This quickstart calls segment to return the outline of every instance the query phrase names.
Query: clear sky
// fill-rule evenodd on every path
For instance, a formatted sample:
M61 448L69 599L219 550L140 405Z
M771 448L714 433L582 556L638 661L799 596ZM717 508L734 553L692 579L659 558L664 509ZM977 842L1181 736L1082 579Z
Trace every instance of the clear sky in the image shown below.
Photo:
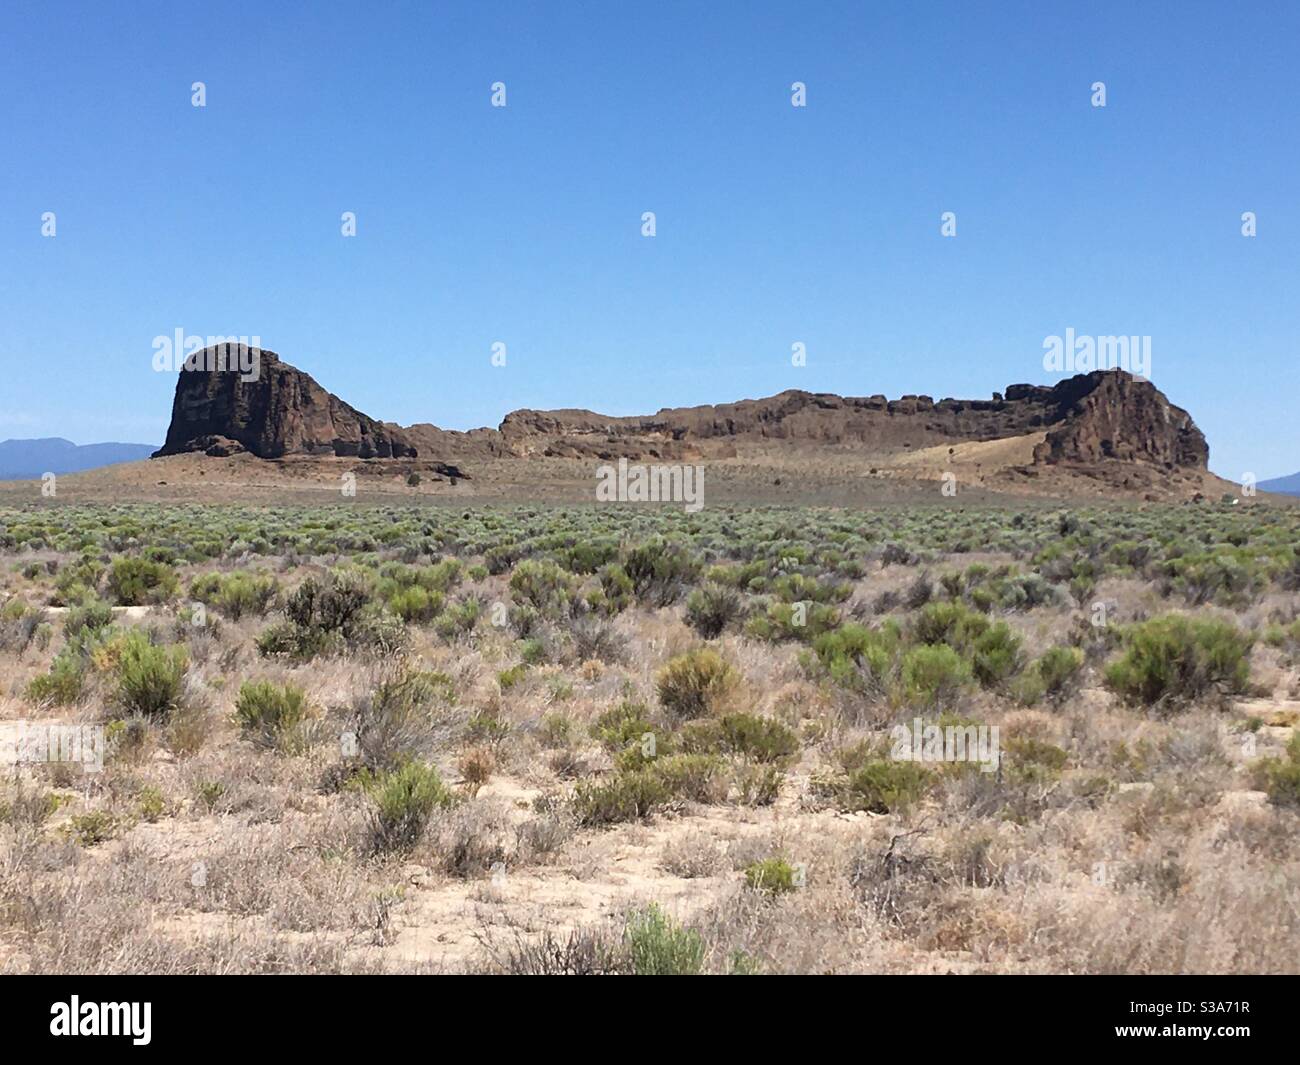
M1043 368L1043 338L1064 333L1151 336L1151 378L1206 431L1216 473L1268 477L1300 470L1300 62L1300 5L1289 3L682 2L228 3L2 3L0 24L0 436L161 442L176 381L152 369L153 337L174 333L252 335L372 417L461 428L496 424L511 408L573 406L620 414L765 395L787 389L983 398L1013 382L1059 380ZM357 236L341 236L342 212L356 212ZM807 84L807 107L790 105L794 81ZM942 212L957 214L957 236L941 236ZM1244 211L1256 212L1258 236L1241 236ZM191 106L194 81L206 83L206 107ZM56 237L42 237L42 213L55 212ZM793 343L806 344L807 366L791 366ZM1091 106L1095 81L1106 83L1106 107ZM656 212L656 236L641 236L645 211ZM505 82L507 107L491 106L496 81ZM506 366L490 364L495 342L506 344Z

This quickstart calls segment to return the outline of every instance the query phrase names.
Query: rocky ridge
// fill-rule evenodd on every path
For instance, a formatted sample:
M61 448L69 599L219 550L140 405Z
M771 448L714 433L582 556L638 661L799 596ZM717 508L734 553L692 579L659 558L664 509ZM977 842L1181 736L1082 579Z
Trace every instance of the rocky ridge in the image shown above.
M1148 486L1164 472L1206 470L1209 447L1188 412L1174 405L1150 382L1116 369L1075 376L1051 386L1015 384L987 399L933 399L926 395L849 397L792 390L762 399L661 410L650 416L612 417L585 410L518 410L506 415L498 428L456 432L425 423L404 428L376 420L354 408L272 352L262 351L256 379L243 380L236 370L187 369L180 372L167 439L157 456L192 452L224 457L244 451L268 460L303 455L365 459L477 460L539 457L584 460L738 460L779 451L871 456L920 452L941 446L1033 437L1032 452L1019 467L1022 473L1045 467L1140 470Z

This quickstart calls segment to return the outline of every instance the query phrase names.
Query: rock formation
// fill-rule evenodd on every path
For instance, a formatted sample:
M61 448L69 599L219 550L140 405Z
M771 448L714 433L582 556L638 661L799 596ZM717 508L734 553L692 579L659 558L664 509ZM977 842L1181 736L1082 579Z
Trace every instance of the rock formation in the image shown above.
M1147 463L1168 469L1177 467L1205 469L1208 457L1206 442L1187 412L1175 406L1149 382L1116 369L1075 376L1050 387L1016 384L987 400L934 399L914 394L890 401L883 396L849 397L790 390L768 398L720 405L662 410L652 416L609 418L587 411L516 411L507 416L499 429L507 449L517 454L612 457L632 453L678 458L691 450L690 445L722 440L784 442L795 448L802 444L852 445L877 453L966 441L990 441L1046 430L1046 439L1035 450L1036 464L1091 464L1110 459Z
M402 428L363 415L271 352L262 351L258 372L246 381L235 369L183 369L176 388L171 425L160 455L200 451L219 456L245 450L263 458L303 455L466 460L539 456L575 459L732 459L776 447L793 455L807 448L832 448L858 455L885 455L967 442L985 442L1041 435L1032 448L1033 467L1095 467L1136 464L1150 471L1147 480L1161 471L1205 471L1209 448L1187 412L1173 405L1148 381L1116 369L1075 376L1050 387L1017 383L985 400L933 399L925 395L849 397L792 390L764 399L658 411L648 416L610 417L583 410L513 411L496 430L448 431L426 424ZM198 358L199 367L234 365Z
M1171 404L1151 383L1121 371L1098 371L1064 380L1052 390L1056 415L1046 439L1035 451L1035 462L1089 465L1109 459L1149 463L1168 469L1180 468L1207 469L1208 445L1188 412Z
M349 456L364 458L416 457L419 449L400 428L375 421L322 388L311 376L280 360L274 352L261 350L253 377L247 381L238 371L201 368L218 365L240 365L240 360L232 355L223 362L207 357L215 349L207 349L192 360L197 368L180 371L167 438L154 457L202 450L211 455L226 455L245 450L265 459L294 454Z

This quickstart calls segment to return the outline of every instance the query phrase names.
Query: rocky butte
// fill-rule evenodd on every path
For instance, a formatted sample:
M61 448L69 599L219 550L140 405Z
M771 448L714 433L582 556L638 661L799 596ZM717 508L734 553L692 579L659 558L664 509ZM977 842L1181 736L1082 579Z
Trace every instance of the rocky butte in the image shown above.
M542 457L565 459L745 460L746 456L816 452L844 462L881 456L952 453L944 445L1014 442L1018 447L1015 468L1022 479L1052 469L1109 470L1108 482L1151 486L1180 471L1193 475L1206 471L1209 447L1188 412L1172 404L1151 382L1116 369L1073 376L1049 387L1015 383L988 399L933 399L925 395L851 397L791 390L767 398L685 408L667 408L646 416L611 417L584 410L514 410L494 430L448 431L426 423L403 428L360 412L270 351L262 351L258 379L246 381L235 371L200 368L180 371L167 438L157 456L196 452L222 457L244 451L268 460L300 455L374 459L500 459ZM214 360L198 359L198 367L216 365Z
M419 449L400 429L371 419L320 386L311 376L280 360L274 352L261 350L259 371L254 380L246 380L235 370L203 369L219 363L205 351L192 361L199 369L181 369L174 398L171 421L164 445L153 457L197 451L220 457L245 450L265 459L297 454L368 458L415 457ZM240 359L231 357L220 364L238 366Z

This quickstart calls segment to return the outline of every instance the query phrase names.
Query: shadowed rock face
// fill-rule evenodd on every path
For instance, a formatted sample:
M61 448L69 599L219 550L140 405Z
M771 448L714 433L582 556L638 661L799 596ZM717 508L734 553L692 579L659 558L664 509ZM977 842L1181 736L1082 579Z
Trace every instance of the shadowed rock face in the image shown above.
M1092 466L1115 462L1144 464L1166 470L1207 468L1208 446L1187 412L1171 404L1151 383L1116 369L1075 376L1050 387L1016 384L986 400L933 399L922 395L851 397L791 390L763 399L660 411L648 416L610 417L584 410L516 411L506 416L498 430L446 431L425 423L405 429L367 417L324 389L309 376L263 350L256 380L244 381L236 370L198 368L180 372L167 439L158 456L197 451L223 456L243 450L267 458L306 454L375 458L457 458L553 456L577 459L735 457L744 449L777 445L794 452L810 446L838 446L872 454L1046 433L1033 452L1033 465ZM205 359L206 351L195 360L200 366L237 365Z
M281 361L274 352L260 351L256 379L244 381L238 371L217 369L185 369L180 372L166 441L157 456L199 451L214 455L226 455L245 450L263 458L276 458L291 454L314 454L371 458L416 457L419 449L401 429L376 421L325 390L309 375ZM206 349L193 360L197 367L240 364L238 358L228 357L223 364L210 355L215 349Z

